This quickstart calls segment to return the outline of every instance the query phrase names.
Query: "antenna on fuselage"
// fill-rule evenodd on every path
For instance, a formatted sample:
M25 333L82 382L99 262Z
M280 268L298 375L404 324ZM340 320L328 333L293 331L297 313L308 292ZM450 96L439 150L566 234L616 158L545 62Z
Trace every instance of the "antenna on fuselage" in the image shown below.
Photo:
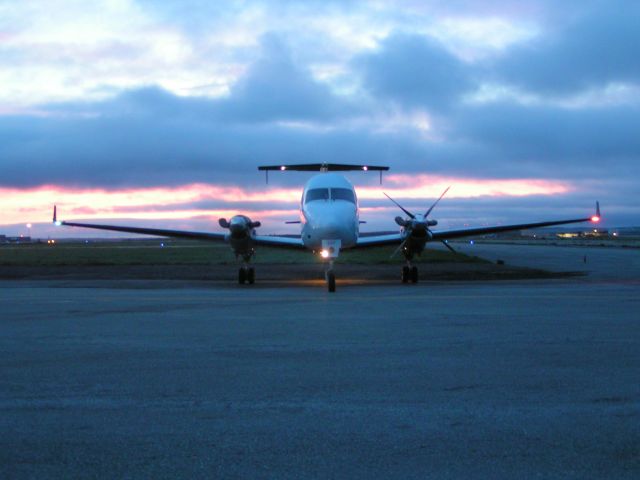
M258 170L265 171L267 185L269 180L268 173L270 171L317 171L321 172L338 171L378 171L379 173L380 184L382 184L382 172L390 170L388 166L362 165L328 163L313 163L309 164L300 164L260 166L259 165Z

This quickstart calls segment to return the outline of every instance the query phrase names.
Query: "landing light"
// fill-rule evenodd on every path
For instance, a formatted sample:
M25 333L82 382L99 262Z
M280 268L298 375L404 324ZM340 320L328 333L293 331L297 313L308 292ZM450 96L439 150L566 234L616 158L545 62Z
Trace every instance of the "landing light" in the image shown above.
M595 215L591 217L591 221L594 222L599 222L600 218L599 216Z
M282 171L286 170L286 166L281 166L280 169Z
M63 225L62 224L62 222L60 221L56 221L55 220L54 225L59 226Z
M366 166L364 166L362 167L363 171L367 171L368 169L368 167Z
M327 249L324 249L320 251L320 254L322 258L328 258L330 253L329 252Z

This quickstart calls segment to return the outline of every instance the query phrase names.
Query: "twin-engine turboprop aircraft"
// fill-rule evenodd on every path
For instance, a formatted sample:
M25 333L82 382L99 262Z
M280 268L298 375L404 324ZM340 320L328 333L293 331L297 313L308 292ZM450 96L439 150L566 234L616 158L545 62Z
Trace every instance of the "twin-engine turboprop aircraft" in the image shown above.
M82 223L57 221L57 210L54 205L53 221L57 225L88 228L167 237L183 238L219 242L228 242L237 258L241 261L238 277L239 284L255 283L255 271L250 263L255 251L255 247L261 245L291 249L307 249L320 256L326 263L325 278L329 292L335 292L336 285L334 262L342 249L357 249L385 245L398 245L396 251L404 255L406 263L402 268L402 283L416 283L418 279L418 268L411 263L414 257L421 254L428 241L439 241L453 251L447 240L478 235L590 221L597 223L600 219L600 208L596 201L596 215L584 218L444 231L432 231L430 227L437 226L437 221L428 218L433 209L446 193L448 188L424 214L414 214L389 197L408 217L396 217L395 221L402 229L397 233L360 235L358 203L354 187L343 175L332 172L353 170L366 171L378 171L381 175L390 168L383 166L328 164L318 164L264 166L258 167L268 175L268 171L321 171L307 182L304 188L300 208L300 220L301 228L300 237L258 235L256 230L261 224L243 215L237 215L228 220L221 218L218 224L229 233L213 233Z

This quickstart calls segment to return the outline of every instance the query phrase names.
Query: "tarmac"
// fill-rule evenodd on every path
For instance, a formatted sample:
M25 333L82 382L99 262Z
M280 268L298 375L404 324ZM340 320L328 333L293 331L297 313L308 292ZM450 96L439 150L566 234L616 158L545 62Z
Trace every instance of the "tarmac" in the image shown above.
M586 253L556 247L475 245L474 253L511 262L562 270L588 269L588 276L554 280L397 283L348 282L331 295L319 284L278 283L252 286L212 282L208 283L96 281L0 281L0 478L640 478L640 250L594 248Z

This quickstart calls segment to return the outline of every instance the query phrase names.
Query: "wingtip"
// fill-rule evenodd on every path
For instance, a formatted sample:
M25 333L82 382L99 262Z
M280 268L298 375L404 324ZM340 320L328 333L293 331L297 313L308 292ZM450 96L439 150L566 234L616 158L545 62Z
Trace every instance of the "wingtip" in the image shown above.
M53 216L53 224L57 226L59 226L63 224L63 222L57 220L57 205L54 205Z
M596 223L600 221L601 219L600 206L598 201L596 201L596 213L589 219L593 222Z

